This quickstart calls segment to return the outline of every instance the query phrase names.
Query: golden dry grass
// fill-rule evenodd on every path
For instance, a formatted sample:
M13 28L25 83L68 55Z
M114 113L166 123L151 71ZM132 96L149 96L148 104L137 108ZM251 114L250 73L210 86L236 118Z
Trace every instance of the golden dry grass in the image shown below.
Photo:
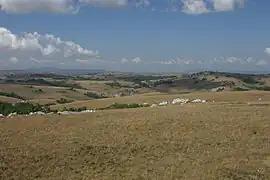
M32 117L20 117L0 122L0 179L36 179L71 180L80 179L107 180L136 179L171 180L175 179L200 180L265 180L270 179L270 120L270 106L249 106L245 104L196 104L198 105L175 106L121 110L111 110L81 115Z
M81 90L72 91L68 89L70 88L61 87L45 86L32 86L32 88L31 89L29 85L6 84L0 84L0 91L7 92L14 92L20 96L24 97L25 99L30 100L37 102L41 102L43 104L47 101L52 102L57 100L61 98L67 98L77 100L84 100L91 99L86 96L83 94L87 91ZM40 89L44 92L40 93L36 93L32 91L37 90Z
M111 83L114 81L102 81L84 80L78 80L80 81L76 81L76 83L85 88L89 91L90 91L98 93L102 93L100 92L106 93L110 96L112 96L117 93L121 91L124 91L128 88L112 87L105 84L107 83ZM116 81L122 85L127 85L131 86L133 84L132 82L118 81ZM141 88L140 91L143 91L140 93L143 93L144 88ZM147 89L147 92L149 92L149 89Z
M270 101L270 92L258 91L250 91L246 92L220 92L216 93L210 92L201 92L186 94L171 94L157 93L153 93L138 95L130 96L115 98L111 98L95 100L83 101L79 101L67 104L62 105L58 105L52 106L52 108L59 109L61 109L65 107L81 107L85 106L89 108L102 108L107 106L110 105L115 102L118 103L150 103L150 104L159 102L165 100L170 100L170 101L176 98L185 98L194 99L199 98L208 100L210 102L214 101L219 102L239 102L258 101L259 98L262 98L263 101Z
M12 103L16 103L20 101L20 99L9 97L4 96L0 96L0 102L5 102Z

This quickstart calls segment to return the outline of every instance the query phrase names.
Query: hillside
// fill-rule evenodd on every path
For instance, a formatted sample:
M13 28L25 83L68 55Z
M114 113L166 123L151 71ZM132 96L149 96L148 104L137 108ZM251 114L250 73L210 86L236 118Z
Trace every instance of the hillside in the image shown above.
M73 76L58 76L33 74L29 77L12 75L2 78L0 87L0 179L35 179L39 180L50 179L60 180L89 179L101 180L108 179L144 179L231 180L268 180L270 176L270 159L269 136L270 96L269 85L270 79L268 75L246 75L227 73L205 72L190 74L181 74L145 75L117 73ZM190 100L185 103L171 103L177 98ZM224 87L217 91L212 90L220 87ZM195 102L196 99L205 100ZM169 103L160 105L164 101ZM24 104L20 101L29 101Z
M244 92L243 96L238 96L240 92L234 93L228 92L225 97L212 92L213 99L218 99L219 103L214 103L191 105L176 105L164 107L147 108L101 111L84 115L55 116L27 117L18 117L0 123L0 138L1 150L0 157L1 161L0 176L2 180L9 179L85 179L159 179L188 179L192 180L231 179L261 179L266 180L270 178L269 129L269 118L270 114L269 103L269 94L264 94L260 92ZM257 97L263 97L264 103L258 103ZM149 96L158 99L160 95ZM239 100L243 103L234 103Z

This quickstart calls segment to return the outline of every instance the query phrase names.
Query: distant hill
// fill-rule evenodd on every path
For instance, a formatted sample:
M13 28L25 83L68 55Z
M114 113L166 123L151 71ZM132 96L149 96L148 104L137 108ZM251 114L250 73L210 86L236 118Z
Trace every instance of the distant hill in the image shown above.
M0 74L4 74L13 73L17 74L34 73L50 73L62 75L75 75L92 74L102 74L106 72L105 70L101 69L63 69L48 67L36 67L38 68L33 68L21 70L0 70Z

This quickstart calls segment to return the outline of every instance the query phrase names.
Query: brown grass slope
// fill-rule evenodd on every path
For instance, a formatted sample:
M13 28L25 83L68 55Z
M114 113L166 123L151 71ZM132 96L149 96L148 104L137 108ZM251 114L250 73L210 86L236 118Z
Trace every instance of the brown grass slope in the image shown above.
M115 179L119 180L124 179L162 179L170 180L174 179L203 180L265 180L270 179L270 120L270 107L265 105L261 106L250 106L242 104L199 104L194 107L190 105L139 109L119 110L111 110L88 114L75 116L20 117L0 122L0 179L41 179L68 180L83 179L104 180Z
M9 97L4 96L0 96L0 102L5 102L12 103L16 103L22 101L20 99Z
M28 85L8 84L0 84L0 91L5 92L14 92L20 96L24 97L25 99L29 100L43 104L50 103L52 103L61 98L64 98L78 100L87 100L91 99L89 98L83 94L87 91L81 90L79 90L73 91L68 88L63 87L45 86L34 86ZM35 90L39 90L41 88L42 92L35 93Z
M85 106L89 108L103 108L115 102L118 103L157 103L165 100L169 100L170 101L176 98L182 98L197 99L195 98L205 99L211 102L213 101L225 103L239 102L243 102L247 103L250 101L258 101L259 98L262 98L262 101L269 101L270 103L270 92L262 91L249 91L247 92L220 92L216 93L210 92L196 92L188 94L175 94L157 93L153 93L123 97L115 98L110 98L95 100L79 101L71 103L51 106L53 107L51 108L58 109L62 109L65 107L74 107L76 108Z

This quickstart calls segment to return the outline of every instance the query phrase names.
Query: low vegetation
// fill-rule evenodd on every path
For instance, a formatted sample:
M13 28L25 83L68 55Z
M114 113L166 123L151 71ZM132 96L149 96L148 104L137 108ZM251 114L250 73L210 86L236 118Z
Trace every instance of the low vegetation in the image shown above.
M257 81L252 77L242 77L240 78L244 83L249 84L256 84L259 82Z
M71 108L64 107L62 111L76 112L81 112L87 110L87 109L84 105L84 107L75 108L71 107Z
M99 95L99 94L92 92L86 92L84 95L91 98L96 99L100 99L107 98L109 97L104 94Z
M59 103L57 104L64 104L74 102L74 100L63 98L61 98L55 102Z
M270 110L268 106L249 106L245 104L209 104L190 106L170 106L162 108L147 108L111 110L95 113L61 116L53 116L17 117L0 123L0 139L1 143L0 164L0 180L21 179L50 179L61 180L91 179L100 180L110 179L125 180L162 179L171 180L175 179L198 180L270 180L269 127ZM235 99L236 92L228 94L223 99ZM242 92L247 93L242 100L250 99L249 92ZM212 93L211 97L216 98L221 93ZM258 92L262 95L270 93Z
M0 114L6 115L4 116L11 114L9 113L24 114L29 114L31 112L35 112L39 111L46 112L50 112L50 108L49 110L48 106L42 106L38 104L34 104L26 102L18 103L13 104L11 103L0 102Z
M43 93L45 92L41 89L36 89L31 91L34 93L39 94L39 93Z
M139 104L135 103L129 104L113 103L113 104L108 106L104 108L100 108L100 110L111 109L126 109L135 108L148 107L151 105L147 104Z
M10 92L0 92L1 97L2 96L11 97L23 100L26 100L24 98L13 92L9 93Z
M69 83L65 80L56 80L50 81L40 78L36 79L27 79L23 80L19 79L20 80L9 79L5 80L6 83L19 84L25 84L36 85L49 86L62 87L66 87L80 89L84 89L83 87L78 84L74 83Z

